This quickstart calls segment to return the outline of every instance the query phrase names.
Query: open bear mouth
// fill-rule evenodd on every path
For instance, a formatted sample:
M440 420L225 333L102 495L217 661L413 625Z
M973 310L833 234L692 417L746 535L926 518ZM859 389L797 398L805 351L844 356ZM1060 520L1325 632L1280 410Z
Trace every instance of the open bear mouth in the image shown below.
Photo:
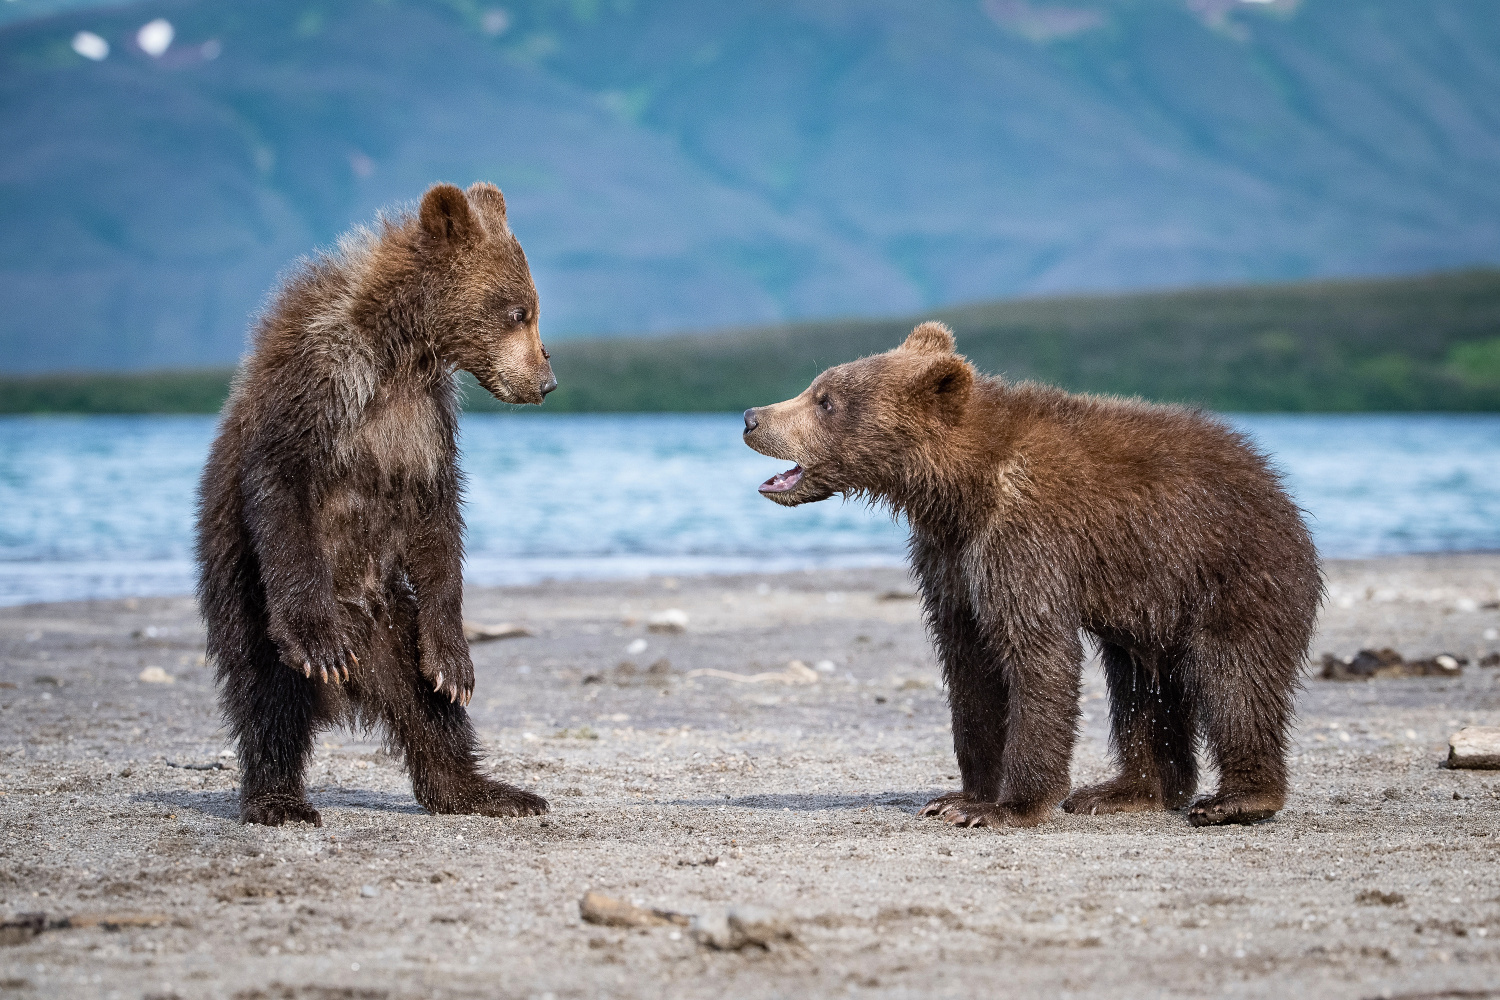
M779 493L788 491L795 487L803 478L804 470L799 464L770 478L757 489L762 493Z

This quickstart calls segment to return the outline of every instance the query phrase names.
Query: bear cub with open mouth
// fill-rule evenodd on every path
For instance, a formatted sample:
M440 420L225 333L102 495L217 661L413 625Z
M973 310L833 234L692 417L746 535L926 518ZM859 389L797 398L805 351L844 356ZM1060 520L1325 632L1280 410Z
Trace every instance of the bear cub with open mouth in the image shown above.
M1323 592L1317 554L1298 510L1262 454L1224 424L1191 409L1084 395L978 375L942 324L924 322L897 349L829 369L793 400L745 411L745 441L762 454L798 463L759 487L764 496L790 507L844 493L887 505L909 521L911 561L947 681L962 790L935 798L921 811L958 825L1035 825L1057 807L1084 814L1183 808L1193 825L1256 822L1282 809L1287 791L1287 735L1297 683ZM1116 778L1069 793L1083 651L1080 629L1099 644L1110 695ZM1195 801L1200 741L1219 774L1218 791Z
M453 374L462 367L503 402L540 404L556 384L537 326L537 296L524 253L510 230L500 189L481 182L465 191L444 183L428 189L417 212L389 217L294 271L259 323L252 351L237 377L200 485L197 548L200 604L241 771L241 820L248 823L321 822L305 795L304 776L317 729L339 722L378 724L404 758L418 802L431 812L516 816L546 812L544 799L480 773L478 740L464 707L472 696L474 673L462 625L460 478L456 442L459 403Z

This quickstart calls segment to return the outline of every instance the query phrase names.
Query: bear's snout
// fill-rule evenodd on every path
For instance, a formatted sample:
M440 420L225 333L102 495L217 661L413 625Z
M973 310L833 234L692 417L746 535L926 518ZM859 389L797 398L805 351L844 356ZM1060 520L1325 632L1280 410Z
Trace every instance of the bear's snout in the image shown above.
M540 385L540 391L543 397L556 389L558 384L555 376L549 375L545 381Z
M750 408L745 410L743 415L745 428L744 434L747 434L755 430L759 425L757 414L755 408Z

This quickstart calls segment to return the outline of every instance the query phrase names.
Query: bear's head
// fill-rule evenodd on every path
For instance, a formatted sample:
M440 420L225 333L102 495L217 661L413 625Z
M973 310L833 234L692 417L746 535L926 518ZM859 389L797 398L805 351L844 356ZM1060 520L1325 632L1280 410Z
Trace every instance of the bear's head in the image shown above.
M918 325L899 348L828 369L816 378L806 390L791 400L745 411L744 439L751 448L765 455L797 463L758 487L767 498L788 506L823 500L837 493L892 497L922 468L932 466L951 431L963 419L976 376L970 363L956 354L953 334L941 323L929 322Z
M556 386L547 351L539 339L537 294L524 252L507 225L505 201L500 190L492 184L478 182L465 191L451 184L436 184L423 196L418 214L419 243L428 293L424 302L426 326L440 356L474 375L484 388L505 403L540 403Z

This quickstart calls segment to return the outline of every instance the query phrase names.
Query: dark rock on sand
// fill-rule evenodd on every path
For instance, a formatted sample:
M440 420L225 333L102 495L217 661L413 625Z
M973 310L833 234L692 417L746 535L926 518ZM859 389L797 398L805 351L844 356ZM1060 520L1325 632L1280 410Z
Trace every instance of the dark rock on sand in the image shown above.
M1351 658L1342 658L1330 653L1323 656L1320 677L1325 680L1342 681L1405 677L1455 677L1460 675L1468 659L1445 653L1422 659L1408 661L1394 649L1384 648L1379 650L1363 649Z

